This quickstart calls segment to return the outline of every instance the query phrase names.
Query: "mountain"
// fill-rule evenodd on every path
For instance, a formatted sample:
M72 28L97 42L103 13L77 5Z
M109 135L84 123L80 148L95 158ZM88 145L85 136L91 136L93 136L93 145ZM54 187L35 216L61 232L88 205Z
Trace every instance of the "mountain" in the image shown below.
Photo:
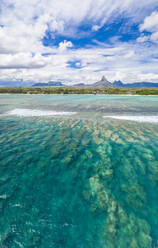
M91 84L84 84L82 83L73 85L73 87L77 87L92 88L112 88L113 86L114 85L110 82L103 76L101 80L95 83Z
M57 87L63 87L67 86L62 83L57 81L51 81L47 83L36 83L31 86L36 87L48 87L52 86Z
M38 87L66 87L70 88L68 87L74 88L72 87L83 88L158 88L158 83L146 82L137 82L125 84L121 81L120 80L112 82L109 81L103 76L100 81L98 81L92 84L88 84L80 83L72 85L67 85L59 81L50 81L47 83L34 83L30 81L25 81L21 80L17 81L0 81L0 87L31 87L29 86Z
M120 80L116 81L115 81L112 83L108 82L105 77L102 77L101 81L98 82L93 84L94 86L92 87L96 87L96 85L102 86L102 88L154 88L158 87L158 83L146 82L137 82L126 84L125 84L121 81ZM101 83L102 82L104 83Z
M90 87L101 88L112 88L113 86L114 85L110 82L103 76L101 80L95 83L90 85Z
M112 83L110 82L103 76L101 80L93 84L89 85L84 85L84 87L101 88L156 88L158 87L158 83L146 82L137 82L126 84L125 84L121 81L119 81L121 80L115 81Z
M88 84L80 83L73 85L66 85L62 83L57 81L58 82L54 81L51 81L47 83L36 83L31 86L36 87L48 87L52 86L57 87L76 87L81 88L79 87L84 88L112 88L113 86L114 85L110 82L103 76L101 80L97 82L92 84Z
M158 83L146 82L137 82L126 84L124 84L120 81L114 81L113 83L113 87L118 88L154 88L158 87Z
M123 83L123 87L126 88L157 88L158 87L158 83L146 82L134 82L136 83L124 84Z
M88 84L80 83L73 85L66 85L62 83L57 81L58 82L54 81L51 81L47 83L36 83L31 86L36 87L48 87L52 86L57 87L71 87L86 88L112 88L113 86L114 85L110 82L103 76L101 80L97 82L92 84Z
M124 83L123 85L122 81L118 80L119 81L114 81L113 83L113 87L118 88L124 87Z
M32 82L28 81L25 81L25 82L21 80L17 81L0 81L0 87L28 87L32 86Z
M70 86L72 87L85 87L85 84L83 83L79 83L77 84Z

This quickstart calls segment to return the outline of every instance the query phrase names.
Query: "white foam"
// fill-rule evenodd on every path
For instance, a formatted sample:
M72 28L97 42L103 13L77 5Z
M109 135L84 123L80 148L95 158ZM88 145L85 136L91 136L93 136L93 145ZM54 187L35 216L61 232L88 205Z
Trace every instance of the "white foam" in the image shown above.
M126 120L140 122L156 123L158 123L158 116L102 116L105 118L109 118L122 120Z
M5 115L14 115L22 117L30 117L47 116L63 116L76 114L76 112L63 112L51 111L43 110L27 109L23 109L18 108L14 109L6 113Z

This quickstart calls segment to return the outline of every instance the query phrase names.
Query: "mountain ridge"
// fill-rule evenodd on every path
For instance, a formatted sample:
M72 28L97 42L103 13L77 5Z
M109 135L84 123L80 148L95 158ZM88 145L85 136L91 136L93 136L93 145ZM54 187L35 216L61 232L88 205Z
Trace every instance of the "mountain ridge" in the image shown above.
M42 82L40 83L27 82L17 81L0 82L0 87L30 87L28 86L35 87L56 87L75 88L158 88L158 83L155 83L146 81L140 82L126 83L126 84L119 80L116 80L113 82L108 81L104 75L100 80L94 83L90 84L78 83L73 85L69 85L65 84L60 81L50 81L47 83Z
M113 83L107 80L105 76L103 76L100 81L94 82L96 83L88 84L80 83L72 85L68 85L61 83L63 82L55 81L51 81L47 83L37 83L31 86L36 87L50 86L53 87L68 87L74 88L72 87L85 88L156 88L158 87L158 83L146 82L136 82L125 84L121 81L119 80L115 80Z

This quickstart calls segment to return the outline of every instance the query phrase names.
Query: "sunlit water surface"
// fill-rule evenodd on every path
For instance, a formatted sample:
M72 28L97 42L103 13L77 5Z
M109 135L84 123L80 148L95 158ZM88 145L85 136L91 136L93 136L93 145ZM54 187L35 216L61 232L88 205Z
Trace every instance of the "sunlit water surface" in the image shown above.
M15 95L0 95L0 247L5 248L125 248L147 248L158 247L158 97L122 96L85 96Z

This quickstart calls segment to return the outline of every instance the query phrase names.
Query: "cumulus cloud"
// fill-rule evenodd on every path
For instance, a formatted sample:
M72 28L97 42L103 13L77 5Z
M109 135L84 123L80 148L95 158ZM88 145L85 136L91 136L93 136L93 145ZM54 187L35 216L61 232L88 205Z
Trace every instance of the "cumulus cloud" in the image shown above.
M158 28L158 12L154 11L156 12L154 12L149 16L145 18L144 23L140 25L140 31L145 31L143 30L152 31L150 32L157 30Z
M29 64L27 60L23 61L23 68L19 68L18 60L14 65L13 60L10 63L10 70L1 70L1 76L8 78L9 74L16 79L21 78L25 80L38 81L61 80L69 84L72 83L83 82L90 83L94 82L99 79L102 75L106 75L109 80L114 80L119 79L125 82L139 81L144 79L149 80L156 82L158 78L157 68L158 60L156 57L158 56L155 52L155 46L151 47L149 52L144 45L144 47L139 45L124 43L118 43L117 46L105 47L100 48L96 46L89 48L83 48L70 50L68 49L63 53L53 54L45 58L43 64L39 65L35 59L32 63L37 63L35 68L30 70ZM80 67L77 63L78 69L68 66L68 61L76 61L80 61ZM39 70L37 66L43 66ZM155 59L152 58L154 53ZM17 68L14 68L16 64ZM15 54L14 57L15 60Z
M150 38L151 38L151 40L156 42L157 40L158 42L158 30L157 32L153 32Z
M100 27L99 25L95 25L93 26L92 27L92 31L97 31L101 28Z
M150 32L151 33L150 35L138 38L138 42L143 42L149 40L154 41L152 42L157 42L158 40L158 12L156 11L154 11L151 15L146 17L144 21L140 26L139 28L141 32L146 31Z
M120 79L125 81L134 80L141 78L144 72L151 73L150 78L156 79L157 68L156 61L151 59L152 55L156 49L154 44L149 53L147 47L140 45L149 39L155 41L158 39L157 18L157 12L153 12L150 16L146 17L147 13L153 10L157 4L157 0L150 0L150 2L143 0L139 1L133 0L128 0L124 1L118 0L114 1L110 0L86 0L83 2L76 0L63 1L65 0L5 0L0 1L0 79L19 79L37 81L62 80L68 82L91 82L97 80L105 73L111 80L116 79ZM129 17L132 23L142 23L140 26L140 32L148 31L151 32L150 37L141 35L138 39L138 44L121 42L114 38L111 46L96 41L96 45L84 48L76 48L71 39L73 36L73 39L86 36L92 32L96 32L106 24L111 23L119 16ZM56 42L56 36L61 35L67 37L55 45L44 45L43 40L46 36L48 32L51 40ZM68 61L81 61L75 63L78 68L76 73L76 68L68 67ZM79 30L82 25L89 27L89 31ZM47 56L42 55L47 53ZM148 60L148 63L143 62Z
M64 42L60 42L59 45L59 51L62 52L66 51L68 47L69 48L72 48L73 46L72 42L70 41L68 41L64 40Z
M137 42L141 42L139 43L143 42L141 43L148 41L149 40L149 36L148 36L142 35L144 36L141 36L137 38Z
M31 69L44 67L46 64L46 60L48 60L39 54L35 54L34 56L30 53L19 53L17 54L11 54L3 55L5 54L0 54L0 69L7 69L12 68L10 69L25 68L31 68Z

